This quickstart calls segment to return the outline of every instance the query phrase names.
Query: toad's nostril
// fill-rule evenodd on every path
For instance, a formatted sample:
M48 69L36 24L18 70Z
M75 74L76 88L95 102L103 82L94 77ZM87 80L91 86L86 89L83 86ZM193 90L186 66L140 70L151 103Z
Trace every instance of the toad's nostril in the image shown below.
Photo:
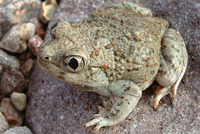
M44 48L44 44L43 46L40 46L40 49L43 49Z
M50 58L49 57L45 57L45 60L49 60Z

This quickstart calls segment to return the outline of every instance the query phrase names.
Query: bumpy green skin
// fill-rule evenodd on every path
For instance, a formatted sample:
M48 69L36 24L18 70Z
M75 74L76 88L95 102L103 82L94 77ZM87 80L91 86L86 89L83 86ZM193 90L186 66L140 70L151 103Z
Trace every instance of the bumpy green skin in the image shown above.
M127 3L118 3L100 10L92 14L91 16L80 23L69 24L68 22L59 22L56 27L52 27L51 32L52 38L44 43L41 47L38 56L38 62L41 68L51 76L67 82L72 85L78 85L81 90L93 91L106 96L117 96L118 98L116 102L108 113L102 112L101 111L95 119L85 125L85 127L93 125L97 125L95 129L96 131L103 126L109 126L117 124L125 119L134 108L141 97L141 92L151 85L156 78L160 85L165 86L171 89L174 84L178 85L184 74L187 63L187 54L184 42L182 38L178 32L172 29L168 29L168 23L166 20L153 17L150 9L145 8L132 3L125 2ZM72 72L64 66L62 64L62 57L70 55L77 55L81 57L85 60L86 64L80 71ZM167 92L157 94L158 98L165 95L169 90L165 91Z
M112 51L112 61L108 62L110 58L107 58L99 63L96 63L96 65L100 64L100 65L104 62L108 65L108 69L104 69L109 80L123 79L127 79L131 80L136 83L142 83L148 80L152 81L156 74L159 66L159 60L161 41L162 36L168 26L168 24L165 20L151 17L141 17L141 15L133 13L132 9L128 7L125 9L120 9L114 7L103 9L91 15L91 17L83 22L83 24L86 24L87 29L92 30L91 38L96 39L93 41L98 41L98 39L102 40L102 38L108 40L108 43L102 46L94 48L97 49L107 51ZM81 30L86 31L82 29L84 29L85 25L81 28L80 26ZM95 54L93 59L97 59L96 58ZM97 28L93 31L93 27ZM93 61L91 62L95 65Z

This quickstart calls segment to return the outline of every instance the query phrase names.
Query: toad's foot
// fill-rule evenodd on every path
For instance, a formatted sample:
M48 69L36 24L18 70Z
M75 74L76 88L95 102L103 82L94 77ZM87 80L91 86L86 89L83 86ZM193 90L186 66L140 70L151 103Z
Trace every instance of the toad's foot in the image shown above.
M99 106L98 105L98 109L99 113L94 115L93 116L92 118L94 119L84 125L83 128L85 131L87 127L95 125L97 126L94 128L94 133L97 133L100 128L104 126L110 126L108 125L112 123L108 120L110 119L104 118L106 115L106 113L109 111L106 111L103 107Z
M122 80L115 83L109 87L109 91L114 91L114 89L118 91L119 92L112 92L117 98L116 100L109 111L108 111L102 107L99 106L98 109L99 109L99 113L94 115L94 119L89 122L85 124L83 128L85 129L90 126L96 125L96 127L94 129L94 133L97 133L101 127L108 126L113 126L118 124L124 120L125 120L128 115L132 112L141 97L142 93L141 89L135 84L132 82ZM119 88L120 90L117 89Z
M156 90L155 94L154 103L154 107L156 110L161 99L165 96L169 94L171 94L174 99L176 98L176 97L178 86L180 82L182 77L178 79L176 83L172 86L162 87L164 86L159 85Z
M154 104L154 108L157 109L159 103L162 98L167 95L170 94L170 91L175 99L175 93L173 91L175 90L172 90L171 86L165 87L163 87L159 85L155 93Z

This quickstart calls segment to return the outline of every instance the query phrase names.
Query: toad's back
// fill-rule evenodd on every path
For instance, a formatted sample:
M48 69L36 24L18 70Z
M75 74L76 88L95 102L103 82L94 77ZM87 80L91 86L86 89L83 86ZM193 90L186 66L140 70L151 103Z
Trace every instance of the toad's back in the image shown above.
M152 81L157 72L160 63L159 62L160 53L161 39L165 31L168 26L168 22L163 19L161 19L149 16L142 16L133 12L131 8L127 9L115 7L101 9L91 15L88 19L84 20L82 24L78 23L72 24L73 27L79 27L80 31L87 36L89 32L89 37L97 41L102 39L109 40L109 43L102 47L98 48L100 46L94 46L94 44L90 44L100 50L105 49L105 53L107 51L112 52L113 56L114 67L110 66L108 61L111 61L111 56L108 57L109 59L104 58L104 62L108 64L108 68L104 68L107 76L109 80L124 79L132 79L136 83L141 83L145 81ZM90 58L95 58L92 62L96 62L97 58L94 56Z

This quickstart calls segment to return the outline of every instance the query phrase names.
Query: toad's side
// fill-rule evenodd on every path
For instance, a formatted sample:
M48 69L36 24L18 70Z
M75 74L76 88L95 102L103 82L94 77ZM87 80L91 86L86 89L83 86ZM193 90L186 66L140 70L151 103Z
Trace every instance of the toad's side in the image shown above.
M108 111L101 107L99 107L99 114L94 115L94 119L91 121L85 124L84 128L94 125L96 125L95 130L96 133L102 126L112 126L117 124L124 120L130 114L137 104L141 97L142 91L149 87L155 79L157 80L160 85L157 90L154 102L154 107L157 108L158 103L162 97L171 92L175 97L177 88L185 72L187 64L187 54L184 42L182 38L178 32L172 29L168 29L168 22L165 20L152 17L151 10L137 5L133 3L125 2L127 3L117 3L93 13L89 18L80 23L69 24L68 22L60 22L54 25L51 30L51 39L45 42L41 47L38 56L38 62L41 68L51 76L64 81L72 85L78 85L81 90L96 92L104 96L115 96L117 99L110 110Z

